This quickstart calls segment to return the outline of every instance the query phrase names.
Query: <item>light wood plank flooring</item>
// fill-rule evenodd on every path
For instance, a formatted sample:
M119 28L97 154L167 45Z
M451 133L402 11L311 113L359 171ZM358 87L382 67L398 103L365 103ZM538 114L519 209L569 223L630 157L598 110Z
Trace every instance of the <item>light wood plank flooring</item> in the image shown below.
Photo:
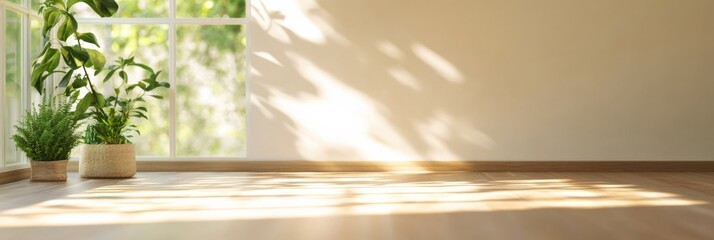
M72 172L67 183L48 183L23 181L0 185L0 239L153 239L370 239L608 239L714 239L714 173L514 173L506 172L484 173L260 173L142 173L131 179L117 180L98 180L82 179Z

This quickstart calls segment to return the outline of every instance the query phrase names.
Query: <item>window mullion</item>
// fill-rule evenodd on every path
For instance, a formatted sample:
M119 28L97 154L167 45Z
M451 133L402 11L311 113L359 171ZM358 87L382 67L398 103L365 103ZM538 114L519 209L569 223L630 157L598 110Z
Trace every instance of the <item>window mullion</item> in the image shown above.
M8 2L4 2L1 0L0 0L0 4L6 9L7 9L23 14L28 14L32 15L36 17L39 17L39 15L34 11L30 9L20 5L14 3Z
M21 62L19 63L21 67L20 80L20 105L21 103L20 111L24 113L29 109L29 103L30 89L26 86L29 86L30 69L31 63L30 64L31 54L31 40L30 36L31 18L29 14L22 14L21 29ZM29 163L26 154L22 153L20 159L20 163Z
M188 24L211 25L246 25L247 20L243 18L174 18L168 17L170 18L77 18L78 23L83 24L137 24L141 25L146 24Z
M177 117L176 110L176 82L175 80L176 76L175 72L176 66L175 54L176 44L176 24L174 20L176 19L176 0L169 0L169 16L171 21L169 23L169 82L171 86L169 90L169 157L172 159L176 157L176 117Z
M251 74L252 70L251 63L251 56L250 52L252 45L251 46L250 30L250 26L247 19L250 19L251 15L251 0L246 0L246 12L244 16L246 20L244 26L246 33L245 32L246 40L246 45L244 51L245 60L243 74L244 74L245 88L245 116L244 120L245 124L245 140L246 138L244 149L245 149L244 156L249 157L250 156L249 139L251 132L251 111L253 103L252 99L251 82Z
M5 4L0 5L0 46L0 50L0 67L0 104L1 108L4 108L5 97L6 69L6 62L5 27L6 23L5 14ZM3 149L0 149L0 167L2 168L6 167L5 150L5 127L6 111L3 111L2 116L0 119L0 126L2 126L2 130L0 130L1 137L0 138L0 147Z

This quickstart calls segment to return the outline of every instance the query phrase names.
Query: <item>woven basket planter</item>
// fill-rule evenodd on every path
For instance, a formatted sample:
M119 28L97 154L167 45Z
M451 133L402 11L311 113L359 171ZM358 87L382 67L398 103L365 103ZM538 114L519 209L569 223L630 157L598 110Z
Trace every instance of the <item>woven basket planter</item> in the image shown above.
M31 160L31 181L66 181L67 177L67 166L68 160L52 161L37 161Z
M136 167L135 146L132 144L115 144L111 145L99 144L84 144L81 148L81 155L79 163L79 172L81 177L88 178L128 178L133 177L136 173Z

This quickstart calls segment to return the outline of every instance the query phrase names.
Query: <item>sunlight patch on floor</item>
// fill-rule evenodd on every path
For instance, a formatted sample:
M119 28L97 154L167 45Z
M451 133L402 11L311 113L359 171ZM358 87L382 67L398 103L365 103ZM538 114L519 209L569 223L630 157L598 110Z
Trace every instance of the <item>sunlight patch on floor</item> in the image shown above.
M257 179L247 182L239 177L195 177L179 184L166 184L148 181L135 181L125 184L109 185L28 206L0 212L0 227L87 225L179 221L203 221L249 219L271 219L326 216L404 214L525 210L551 208L585 209L654 206L682 206L703 204L707 202L686 199L672 193L649 191L634 185L599 182L586 182L567 179L546 179L487 181L477 182L456 180L442 181L394 181L394 174L317 174L313 176L307 173L300 175Z

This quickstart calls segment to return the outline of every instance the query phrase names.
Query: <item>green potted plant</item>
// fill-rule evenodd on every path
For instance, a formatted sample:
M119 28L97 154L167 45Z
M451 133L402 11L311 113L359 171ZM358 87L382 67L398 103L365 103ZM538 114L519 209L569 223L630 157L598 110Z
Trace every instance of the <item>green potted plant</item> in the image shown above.
M67 178L67 163L72 149L80 143L81 135L78 131L80 117L71 111L73 100L44 97L41 103L33 107L15 127L17 131L12 137L17 147L25 153L31 161L31 181L65 181Z
M149 93L160 88L170 88L169 83L156 81L161 71L155 71L149 66L136 62L133 57L117 59L116 64L105 68L106 60L105 56L97 50L86 48L87 45L99 46L96 36L90 32L79 32L77 22L72 13L72 7L78 3L87 4L99 17L110 17L118 10L118 6L114 0L46 0L39 10L44 22L42 33L47 43L34 64L31 76L32 84L40 93L45 80L51 75L62 75L57 87L62 89L65 96L79 100L74 110L89 121L85 135L85 143L82 147L79 165L79 172L82 177L109 178L122 178L131 177L136 173L135 148L129 139L133 133L140 134L136 125L131 124L132 119L146 118L147 107L141 106L147 96L163 100L162 96ZM130 80L129 73L132 68L139 70L145 78L138 80ZM106 73L99 83L93 82L105 69ZM111 92L105 95L97 89L112 88ZM100 88L97 84L108 85ZM60 62L67 67L60 67ZM94 70L93 74L88 70Z
M97 98L85 97L77 105L78 112L86 108L90 109L91 122L85 133L85 143L82 147L79 168L80 175L84 177L107 178L115 178L132 177L136 172L135 148L130 139L133 133L140 134L136 125L131 124L132 119L141 118L146 118L147 107L138 105L148 97L163 99L161 95L150 95L149 93L159 88L168 88L169 84L165 82L160 82L156 80L161 71L155 72L147 66L134 62L133 57L127 59L121 58L117 61L117 65L110 67L105 80L115 79L113 93L103 100L101 95ZM125 72L130 68L136 68L144 72L149 77L135 83L131 84ZM113 78L115 73L119 75L119 78Z

